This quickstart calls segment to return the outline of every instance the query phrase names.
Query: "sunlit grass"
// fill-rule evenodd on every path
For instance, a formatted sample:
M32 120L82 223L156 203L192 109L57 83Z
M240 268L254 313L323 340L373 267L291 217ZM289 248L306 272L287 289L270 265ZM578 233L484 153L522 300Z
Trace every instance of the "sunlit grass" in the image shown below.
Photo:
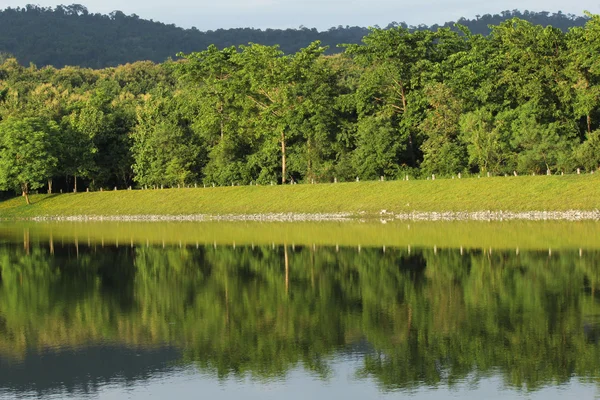
M32 195L32 206L27 206L21 197L0 202L0 218L23 218L39 216L102 215L141 215L238 214L290 212L305 213L358 212L377 213L383 209L393 212L428 211L531 211L592 210L600 208L600 174L588 175L502 177L482 178L373 182L280 186L254 186L152 190L112 191L50 195Z

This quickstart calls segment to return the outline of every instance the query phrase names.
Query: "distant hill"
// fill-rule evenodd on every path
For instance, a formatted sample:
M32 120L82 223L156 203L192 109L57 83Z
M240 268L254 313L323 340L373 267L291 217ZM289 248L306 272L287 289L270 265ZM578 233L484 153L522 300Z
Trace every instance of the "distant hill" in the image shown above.
M330 46L329 53L341 51L336 45L342 43L359 43L368 32L366 27L333 27L326 31L306 28L280 30L276 29L263 30L250 28L224 29L203 32L195 28L183 29L173 25L142 19L134 14L128 16L119 10L106 15L89 13L86 7L76 4L68 6L59 6L48 8L31 5L21 8L7 8L0 12L0 62L9 54L14 55L23 64L33 63L40 67L47 65L58 67L66 65L75 65L84 67L101 68L142 60L161 62L181 51L188 52L203 50L211 44L223 47L251 42L267 45L279 45L284 52L292 53L316 40ZM488 24L496 24L513 17L523 18L536 24L551 25L565 30L573 26L583 26L588 19L584 17L558 13L518 11L514 10L494 15L487 14L472 20L462 18L457 21L471 29L473 33L489 34ZM438 29L438 25L429 26L420 25L412 29ZM387 26L407 26L406 24L393 22ZM455 22L448 22L442 26L453 26Z

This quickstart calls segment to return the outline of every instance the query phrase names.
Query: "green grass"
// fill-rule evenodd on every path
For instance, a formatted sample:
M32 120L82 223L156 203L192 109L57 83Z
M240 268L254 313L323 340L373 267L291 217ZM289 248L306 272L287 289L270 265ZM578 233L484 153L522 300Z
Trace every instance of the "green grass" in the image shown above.
M127 215L241 214L291 212L306 213L357 212L377 213L383 209L395 212L426 211L481 211L485 210L522 211L531 211L591 210L600 209L600 174L586 175L501 177L484 178L395 181L282 186L255 186L188 189L113 191L31 196L32 205L27 206L21 197L0 202L0 218L16 219L43 216L96 215Z

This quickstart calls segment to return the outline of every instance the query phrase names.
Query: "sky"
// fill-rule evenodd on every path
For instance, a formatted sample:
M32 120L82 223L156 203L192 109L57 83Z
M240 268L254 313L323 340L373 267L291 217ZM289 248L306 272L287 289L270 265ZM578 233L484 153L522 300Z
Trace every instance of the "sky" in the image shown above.
M461 17L473 18L477 15L492 14L514 9L536 11L562 12L568 14L582 15L584 10L600 15L600 0L508 0L492 1L470 0L262 0L173 0L166 1L151 0L67 0L64 4L78 3L87 7L90 12L107 14L117 9L128 15L136 14L141 18L172 24L185 28L195 27L201 31L241 27L266 28L297 28L301 26L323 30L338 26L385 26L392 22L405 22L409 25L442 23L455 20ZM52 1L38 1L0 0L0 10L9 7L22 7L29 3L46 7L61 4L58 0Z

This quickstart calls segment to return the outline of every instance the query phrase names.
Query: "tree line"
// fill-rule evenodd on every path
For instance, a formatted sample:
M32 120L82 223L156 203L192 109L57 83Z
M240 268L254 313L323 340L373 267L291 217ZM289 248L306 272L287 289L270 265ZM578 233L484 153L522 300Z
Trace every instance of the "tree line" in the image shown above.
M491 27L490 36L471 33L466 27L414 30L400 26L370 30L361 43L344 45L344 54L326 55L326 48L318 41L287 56L279 47L251 44L221 49L211 44L206 50L179 55L181 59L160 64L141 62L97 70L75 67L23 67L12 57L0 65L0 188L25 192L59 183L66 190L137 187L150 188L187 186L195 184L220 185L287 183L313 183L387 178L397 179L464 174L550 174L597 170L600 161L600 16L590 14L585 26L564 31L515 19Z
M190 52L215 44L219 49L251 42L269 46L278 45L284 53L291 54L319 39L328 48L326 52L331 54L343 50L336 46L341 43L359 43L369 31L364 27L337 26L324 31L302 26L296 29L271 29L239 28L202 31L195 27L188 29L141 18L135 14L127 15L120 11L114 11L109 14L90 13L82 4L60 5L53 8L30 5L0 10L0 52L12 54L25 65L33 63L39 66L51 65L58 68L67 65L96 68L112 67L141 60L161 62L173 57L177 51ZM471 19L461 18L457 22L468 27L474 33L489 34L489 24L495 25L514 17L522 18L536 24L551 25L566 31L570 27L584 25L588 18L562 13L535 12L514 10L492 15L487 14ZM441 27L453 27L454 22L429 26L423 25L409 26L405 23L391 22L388 27L400 26L414 30L436 30Z

